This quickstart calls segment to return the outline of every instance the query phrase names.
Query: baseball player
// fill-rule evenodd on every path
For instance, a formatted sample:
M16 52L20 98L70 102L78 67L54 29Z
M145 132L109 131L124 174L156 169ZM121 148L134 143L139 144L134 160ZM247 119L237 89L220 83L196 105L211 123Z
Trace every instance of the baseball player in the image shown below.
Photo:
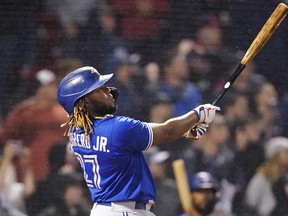
M207 172L202 171L193 175L189 180L189 184L191 195L191 206L192 204L194 210L192 215L195 216L207 216L211 213L212 213L216 204L220 197L219 184L217 180L209 173ZM180 216L188 216L187 214L183 214Z
M101 75L95 68L86 66L78 69L65 76L59 85L57 96L59 102L69 115L70 117L68 121L61 126L68 126L65 135L68 136L71 144L71 148L79 161L94 204L90 216L153 216L153 209L156 195L154 183L146 161L142 152L148 149L153 145L157 145L163 143L182 137L199 139L205 132L210 123L212 122L216 112L221 108L208 104L200 105L184 115L170 119L163 123L149 123L143 122L124 116L115 116L111 115L116 111L116 102L118 95L117 89L113 87L107 87L105 84L114 74ZM193 126L196 133L190 133Z

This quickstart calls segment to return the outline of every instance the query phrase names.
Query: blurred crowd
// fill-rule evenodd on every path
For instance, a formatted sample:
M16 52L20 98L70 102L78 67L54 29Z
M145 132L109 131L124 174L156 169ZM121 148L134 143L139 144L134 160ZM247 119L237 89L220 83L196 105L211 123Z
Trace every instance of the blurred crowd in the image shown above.
M275 0L196 0L192 1L178 0L34 0L7 0L0 3L0 56L2 63L0 67L1 80L0 93L0 216L53 216L62 215L87 216L92 205L77 161L69 149L61 124L67 121L67 115L57 102L56 93L59 82L66 74L82 66L93 66L102 74L115 73L110 84L119 90L117 115L126 115L143 121L160 122L183 114L202 103L212 103L241 60L252 41L272 12L281 1ZM211 216L288 216L288 79L288 41L287 20L284 20L259 54L246 67L220 102L221 110L203 137L197 141L181 139L160 146L148 152L147 157L158 191L155 211L157 216L177 216L183 213L179 199L172 168L172 162L180 158L184 159L189 177L201 171L207 171L219 181L221 194Z

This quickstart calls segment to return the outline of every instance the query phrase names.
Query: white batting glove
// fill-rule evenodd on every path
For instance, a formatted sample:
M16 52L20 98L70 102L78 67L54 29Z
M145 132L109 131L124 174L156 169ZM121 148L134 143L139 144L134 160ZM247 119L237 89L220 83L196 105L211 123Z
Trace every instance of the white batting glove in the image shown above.
M192 128L184 134L184 138L189 139L197 140L201 138L206 132L208 127L209 127L209 125L205 123L202 123L198 124L194 127Z
M210 124L213 120L215 116L216 112L216 111L220 111L220 107L215 106L210 104L203 104L205 105L201 105L195 108L194 110L198 117L198 121L199 123L203 123Z

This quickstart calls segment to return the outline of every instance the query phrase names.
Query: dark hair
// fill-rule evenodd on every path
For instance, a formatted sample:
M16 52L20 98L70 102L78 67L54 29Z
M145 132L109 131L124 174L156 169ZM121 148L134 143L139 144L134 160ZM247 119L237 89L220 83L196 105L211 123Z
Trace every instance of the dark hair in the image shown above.
M244 97L247 98L247 102L249 102L249 99L247 95L243 93L234 91L231 91L224 96L226 97L223 97L221 104L222 108L223 106L225 111L227 108L228 107L232 106L236 103L238 98L240 97Z
M230 132L232 137L235 137L237 129L238 130L244 130L245 127L250 124L253 124L260 120L260 116L256 114L248 114L247 116L235 119L232 124L230 128Z

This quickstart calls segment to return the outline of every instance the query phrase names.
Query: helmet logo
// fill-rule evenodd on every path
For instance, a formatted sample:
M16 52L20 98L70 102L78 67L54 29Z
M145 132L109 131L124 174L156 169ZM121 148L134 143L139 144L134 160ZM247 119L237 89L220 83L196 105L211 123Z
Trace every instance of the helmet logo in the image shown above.
M209 175L205 175L205 173L200 173L200 175L199 175L202 179L203 182L207 182L211 179L209 178L210 176Z

